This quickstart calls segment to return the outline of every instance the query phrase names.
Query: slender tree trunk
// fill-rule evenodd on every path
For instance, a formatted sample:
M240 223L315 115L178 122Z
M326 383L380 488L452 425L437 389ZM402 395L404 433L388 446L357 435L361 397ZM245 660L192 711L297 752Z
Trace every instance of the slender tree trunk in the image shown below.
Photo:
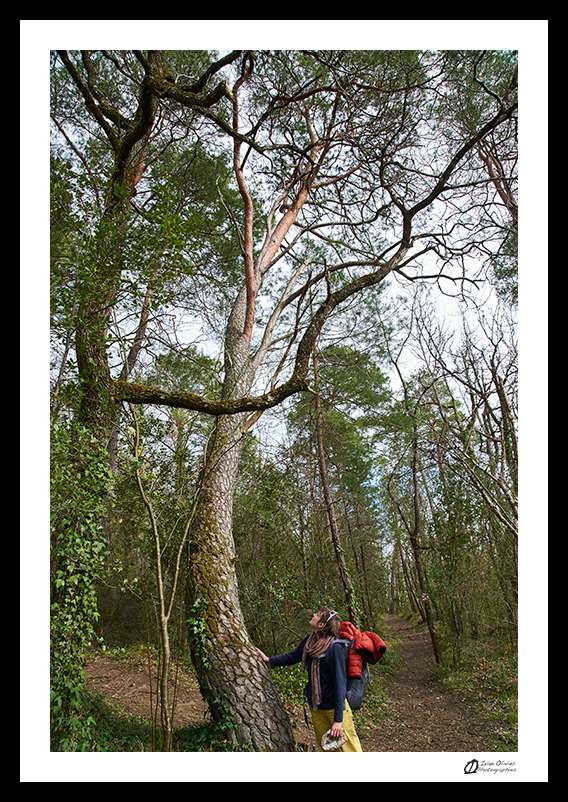
M316 393L315 397L316 411L316 436L319 468L328 523L347 605L351 622L359 629L360 623L359 612L355 600L355 595L351 578L346 563L335 512L335 507L329 482L324 444L321 402L318 387L317 353L314 348L314 360Z
M157 520L151 500L144 488L140 472L136 469L136 478L141 498L147 510L151 525L154 543L156 585L158 598L158 614L160 635L162 647L162 657L158 672L159 678L159 694L162 734L162 751L169 752L171 747L172 731L172 719L169 700L169 680L171 656L169 630L169 613L166 599L162 563L162 551ZM139 452L140 435L138 422L136 417L133 413L135 423L136 435L134 452L137 456ZM177 584L177 575L173 581ZM172 590L172 600L174 591Z
M135 338L121 371L120 380L127 381L135 365L145 337L158 270L158 266L156 266L153 275L148 283L142 308L139 322ZM113 474L117 474L116 451L118 441L120 420L122 411L121 406L117 404L113 410L109 446L108 445L110 466Z
M367 566L367 552L365 540L363 533L363 525L360 519L359 509L359 505L356 500L354 505L356 516L356 524L359 537L360 563L361 568L360 572L361 582L363 587L366 600L366 616L372 627L376 627L375 610L375 606L371 595L369 583L369 574Z
M425 613L417 598L414 587L413 580L405 560L402 545L398 542L398 551L401 562L402 571L409 603L412 611L418 613L425 621Z
M412 462L414 517L414 525L410 534L410 540L421 593L423 598L425 615L434 653L435 659L437 663L441 663L441 652L438 641L434 620L431 602L428 597L424 571L422 563L420 545L419 547L420 531L419 487L418 483L419 475L418 453L416 436L413 441L413 457Z

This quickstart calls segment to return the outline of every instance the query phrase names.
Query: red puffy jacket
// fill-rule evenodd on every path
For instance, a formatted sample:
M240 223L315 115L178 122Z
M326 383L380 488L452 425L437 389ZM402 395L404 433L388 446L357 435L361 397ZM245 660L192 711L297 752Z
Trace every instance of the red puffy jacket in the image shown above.
M387 650L386 644L376 633L367 631L362 632L358 629L350 622L346 621L341 623L339 638L344 638L354 642L349 650L348 663L348 677L361 677L363 668L364 662L375 664Z

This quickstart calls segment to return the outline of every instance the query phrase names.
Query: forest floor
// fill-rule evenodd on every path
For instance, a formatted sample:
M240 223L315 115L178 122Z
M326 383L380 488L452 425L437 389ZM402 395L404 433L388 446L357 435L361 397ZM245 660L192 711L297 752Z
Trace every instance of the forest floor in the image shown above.
M387 625L391 636L400 640L399 653L402 663L400 669L384 679L386 706L378 722L374 723L365 717L359 734L364 751L391 752L484 752L496 751L501 746L493 725L489 722L474 708L472 700L458 693L448 693L440 681L435 678L435 663L429 634L425 624L412 625L405 619L386 614L383 618Z
M396 672L383 675L382 681L382 699L373 705L373 700L355 715L356 726L364 752L488 752L502 749L494 728L474 707L471 700L458 693L448 693L434 675L434 661L429 635L424 625L414 625L397 616L385 615L384 620L391 637L397 640L398 664ZM117 656L94 650L88 654L86 668L89 691L104 697L114 709L134 716L147 718L150 707L150 683L147 657L145 653ZM194 673L179 671L174 727L198 726L204 723L206 711ZM299 749L311 749L312 736L305 723L301 706L287 705Z

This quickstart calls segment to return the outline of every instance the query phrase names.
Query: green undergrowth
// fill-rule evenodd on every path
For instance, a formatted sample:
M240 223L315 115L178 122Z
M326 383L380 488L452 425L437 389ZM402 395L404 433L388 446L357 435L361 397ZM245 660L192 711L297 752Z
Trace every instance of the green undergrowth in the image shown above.
M517 655L489 643L484 643L482 649L477 645L475 654L464 660L460 667L441 671L440 678L444 686L449 692L462 694L479 712L491 727L496 743L495 751L518 751L518 664Z
M284 704L297 705L303 705L304 697L304 689L307 681L306 672L301 663L289 666L273 669L271 675L277 688L281 698Z
M136 752L145 751L151 742L151 725L141 716L129 716L113 705L102 695L89 693L86 697L85 704L95 722L91 729L91 738L90 751L103 752Z
M86 699L86 709L95 722L91 729L92 738L89 751L102 752L130 752L161 751L160 737L147 717L130 715L111 703L108 699L98 694L87 694ZM224 730L205 719L202 724L174 728L171 752L213 752L234 751Z
M150 715L138 715L130 714L107 697L97 693L86 692L83 696L82 714L93 722L90 729L90 741L85 751L108 752L126 752L161 751L160 727L153 725ZM173 730L171 752L212 752L235 751L228 736L228 727L214 723L207 714L201 723L189 726L178 727ZM128 647L115 647L103 646L102 652L126 663L142 659L157 667L159 660L159 651L156 647L139 644ZM183 650L178 654L172 654L172 663L186 673L193 673L194 669L188 652ZM159 710L156 717L159 721Z

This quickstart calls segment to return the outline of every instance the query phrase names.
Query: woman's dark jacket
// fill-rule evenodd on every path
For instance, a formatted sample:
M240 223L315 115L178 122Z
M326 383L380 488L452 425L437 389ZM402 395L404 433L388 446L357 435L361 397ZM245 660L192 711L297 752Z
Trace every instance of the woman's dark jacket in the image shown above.
M322 701L318 709L334 710L334 721L342 723L346 696L346 658L343 645L333 641L328 649L325 657L319 658L320 668L320 680L322 695ZM308 636L306 636L295 649L289 652L269 658L271 668L282 666L287 666L301 662L304 646ZM305 691L308 703L312 708L311 668L312 658L308 655L307 662L308 681Z

